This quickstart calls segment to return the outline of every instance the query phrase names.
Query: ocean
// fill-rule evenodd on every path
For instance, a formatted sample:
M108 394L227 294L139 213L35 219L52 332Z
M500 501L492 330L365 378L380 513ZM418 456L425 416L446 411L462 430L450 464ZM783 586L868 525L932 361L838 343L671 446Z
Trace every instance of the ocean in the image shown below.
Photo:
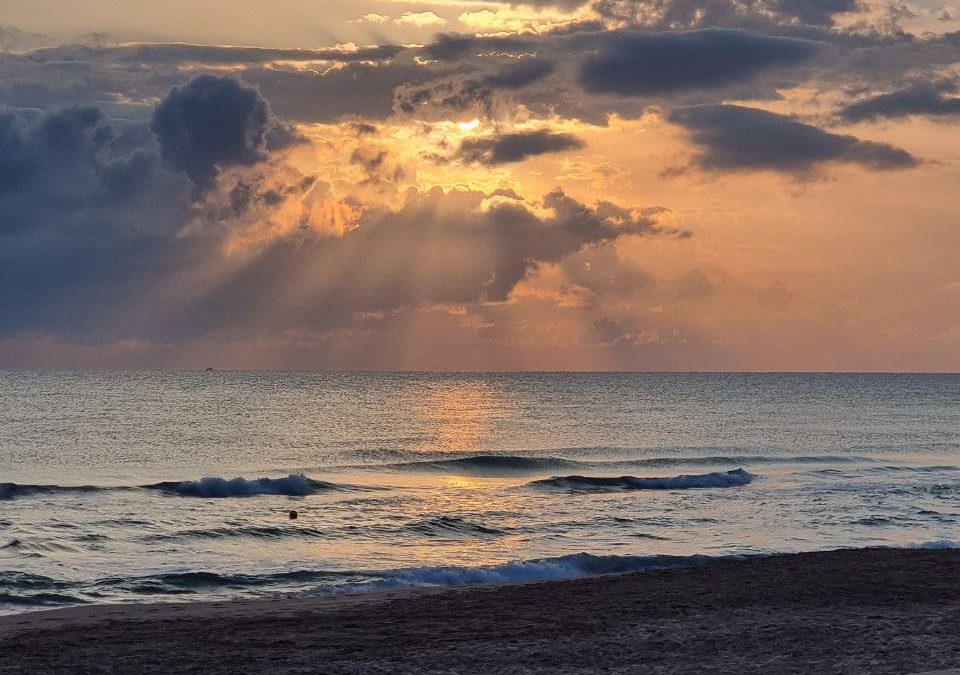
M703 563L711 558L878 546L949 546L960 537L960 376L871 374L429 374L222 372L69 373L1 372L0 377L0 613L93 603L188 601L351 592L396 587L557 579Z

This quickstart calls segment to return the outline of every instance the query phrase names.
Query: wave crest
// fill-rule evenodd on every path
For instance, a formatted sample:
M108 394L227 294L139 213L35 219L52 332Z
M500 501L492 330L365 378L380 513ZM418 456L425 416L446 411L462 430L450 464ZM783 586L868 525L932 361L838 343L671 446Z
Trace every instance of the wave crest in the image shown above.
M422 461L414 461L391 464L375 468L385 468L403 471L451 472L483 475L510 475L518 473L546 471L582 466L581 462L554 457L532 457L513 455L477 455L467 457Z
M212 498L242 497L260 495L306 496L326 491L354 488L351 486L341 485L309 478L301 474L291 474L284 478L268 478L248 479L240 477L229 479L218 477L206 477L196 481L171 481L142 486L147 489L153 489L182 496Z
M587 470L596 471L621 468L662 468L674 466L740 466L754 464L836 464L871 463L870 458L840 455L805 455L801 456L751 455L747 454L729 455L663 457L644 457L631 459L605 460L570 459L556 456L536 456L485 454L479 455L429 460L416 460L386 464L345 467L340 468L381 469L394 471L444 473L486 476L507 476L519 474L571 470Z
M634 490L671 490L739 487L748 484L756 477L743 469L730 470L732 471L658 478L640 478L631 476L611 477L561 476L530 482L528 486L559 489L573 491Z

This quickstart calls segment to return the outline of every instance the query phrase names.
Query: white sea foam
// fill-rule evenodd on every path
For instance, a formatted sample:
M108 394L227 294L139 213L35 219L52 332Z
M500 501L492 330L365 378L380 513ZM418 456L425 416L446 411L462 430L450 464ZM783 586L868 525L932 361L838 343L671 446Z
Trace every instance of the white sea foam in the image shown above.
M396 570L380 573L381 579L370 583L344 585L329 590L336 592L352 592L393 587L448 586L533 582L576 579L601 575L648 571L671 568L700 566L722 560L741 560L751 557L762 557L764 554L712 556L701 555L681 556L657 555L636 556L624 555L592 555L587 552L559 557L510 562L497 565L473 567L457 566L420 567Z

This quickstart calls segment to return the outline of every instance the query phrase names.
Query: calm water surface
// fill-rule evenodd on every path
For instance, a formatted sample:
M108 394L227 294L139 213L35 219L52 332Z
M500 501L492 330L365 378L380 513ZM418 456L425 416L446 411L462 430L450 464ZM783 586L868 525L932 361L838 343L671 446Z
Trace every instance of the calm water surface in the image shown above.
M332 592L391 586L557 578L695 562L702 557L882 545L903 546L960 539L960 375L541 374L44 373L0 373L0 612L91 602L164 601Z

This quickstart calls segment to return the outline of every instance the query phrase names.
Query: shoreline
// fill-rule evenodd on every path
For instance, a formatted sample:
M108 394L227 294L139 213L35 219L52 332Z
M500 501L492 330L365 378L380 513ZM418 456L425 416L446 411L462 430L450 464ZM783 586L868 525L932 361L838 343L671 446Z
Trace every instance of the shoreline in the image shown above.
M960 550L862 549L783 555L735 561L722 559L703 566L545 582L438 588L409 588L348 595L196 603L95 605L0 616L0 673L33 672L200 672L347 673L370 672L545 673L632 672L655 673L910 673L960 667Z

